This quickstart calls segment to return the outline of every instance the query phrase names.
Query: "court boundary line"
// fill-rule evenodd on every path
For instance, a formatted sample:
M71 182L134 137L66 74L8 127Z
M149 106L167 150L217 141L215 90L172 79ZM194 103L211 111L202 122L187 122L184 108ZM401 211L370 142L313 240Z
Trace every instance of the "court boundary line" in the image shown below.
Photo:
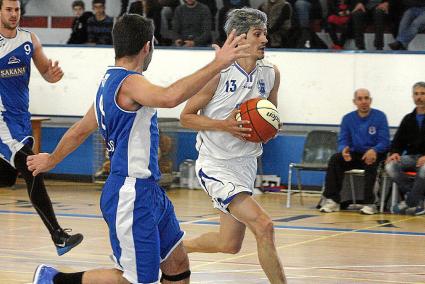
M425 232L393 231L387 231L369 230L372 228L384 227L386 225L390 224L399 223L405 221L416 218L420 218L420 216L412 216L412 217L394 221L384 223L357 229L346 229L342 228L322 227L300 226L275 225L275 229L284 230L316 231L331 232L342 232L336 235L350 233L376 234L387 235L412 236L419 237L425 236ZM178 220L181 225L188 225L192 224L197 225L208 225L219 226L220 222L209 222L206 220L218 219L219 216L207 218L197 219L188 221ZM62 213L56 213L56 216L60 217L73 218L98 219L103 219L102 215L88 214ZM3 210L0 210L0 215L25 215L38 216L37 212L29 211Z

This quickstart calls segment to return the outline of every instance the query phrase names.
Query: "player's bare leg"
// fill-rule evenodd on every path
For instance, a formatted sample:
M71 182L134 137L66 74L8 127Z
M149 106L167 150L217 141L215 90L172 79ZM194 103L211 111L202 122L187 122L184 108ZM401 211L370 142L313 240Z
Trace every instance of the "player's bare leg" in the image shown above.
M185 284L190 283L190 275L189 260L185 248L181 242L173 251L166 260L162 262L160 267L162 272L161 283L166 284Z
M271 284L286 283L286 280L282 264L278 256L274 240L274 230L273 223L270 217L254 199L247 194L241 193L234 198L229 207L230 211L237 219L246 224L248 228L252 231L256 238L259 261Z
M226 253L235 254L239 252L245 235L246 226L242 223L238 221L233 217L220 211L220 225L219 232L209 232L201 235L193 239L186 240L183 242L187 252L190 253L194 252L215 253L219 252Z

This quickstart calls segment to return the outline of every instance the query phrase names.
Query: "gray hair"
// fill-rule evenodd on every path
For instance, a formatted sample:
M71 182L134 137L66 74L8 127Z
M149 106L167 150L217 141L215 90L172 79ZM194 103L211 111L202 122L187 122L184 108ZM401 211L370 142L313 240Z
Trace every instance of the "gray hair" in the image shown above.
M227 19L224 28L226 34L230 34L230 33L234 28L236 31L236 36L244 33L248 33L249 29L253 27L257 28L258 27L263 28L267 26L267 15L263 12L259 10L251 8L245 7L244 8L231 10L227 15Z
M420 87L425 88L425 82L421 81L416 83L415 83L412 88L412 92L413 91L418 87Z

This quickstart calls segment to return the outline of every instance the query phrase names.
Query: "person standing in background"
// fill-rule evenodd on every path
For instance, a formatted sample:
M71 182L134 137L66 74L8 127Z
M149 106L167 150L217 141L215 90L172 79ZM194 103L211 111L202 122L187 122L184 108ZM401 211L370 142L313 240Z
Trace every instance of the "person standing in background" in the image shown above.
M88 39L87 28L87 20L94 15L89 11L85 11L85 6L84 2L80 0L77 0L72 3L72 9L75 17L72 24L72 32L68 41L67 40L67 44L82 44L86 43Z

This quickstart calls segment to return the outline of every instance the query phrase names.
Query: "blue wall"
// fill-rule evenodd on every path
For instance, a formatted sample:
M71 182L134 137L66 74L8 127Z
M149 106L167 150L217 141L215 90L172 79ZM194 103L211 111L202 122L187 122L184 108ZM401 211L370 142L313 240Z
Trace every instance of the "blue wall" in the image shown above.
M265 144L262 157L263 175L272 174L280 176L282 184L287 184L288 178L288 167L290 162L300 162L302 156L303 148L305 140L305 136L293 135L288 135L284 134L279 136ZM197 157L197 152L195 148L196 137L196 133L190 132L179 132L177 137L178 143L176 161L178 166L184 159L191 159L195 160ZM321 186L324 178L324 173L320 172L313 172L301 171L301 180L304 185Z
M287 184L288 178L288 166L290 162L299 162L301 158L305 140L305 136L284 134L277 137L264 145L264 152L262 158L263 174L272 174L280 176L282 184ZM95 157L94 148L94 137L90 136L81 146L54 169L50 173L63 174L71 174L92 175L96 170L98 166L94 162ZM195 160L197 157L197 152L195 148L196 133L192 132L178 132L174 135L176 152L175 157L174 170L178 170L178 166L184 159L191 159ZM43 152L52 152L67 128L61 128L43 127L42 132L42 141L41 146ZM301 172L302 184L307 185L319 186L323 183L324 173L319 172Z
M93 151L94 147L93 142L94 140L92 135L76 150L55 167L50 173L61 174L91 175L95 172L93 160L94 160L94 153ZM51 153L54 149L68 128L43 127L42 132L41 151Z

